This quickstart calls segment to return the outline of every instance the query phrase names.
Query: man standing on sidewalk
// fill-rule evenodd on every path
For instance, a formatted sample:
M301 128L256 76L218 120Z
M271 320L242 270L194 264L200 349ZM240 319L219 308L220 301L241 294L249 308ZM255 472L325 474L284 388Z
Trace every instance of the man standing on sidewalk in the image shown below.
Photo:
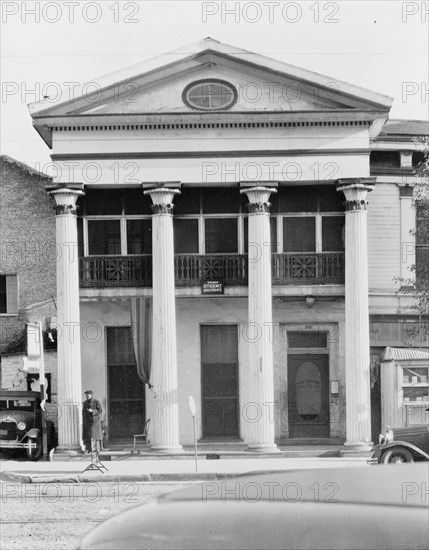
M85 446L85 451L89 453L93 450L99 451L100 443L102 439L102 433L101 420L102 408L100 402L92 396L94 391L90 390L85 391L86 399L83 404L82 416L83 424L83 442Z

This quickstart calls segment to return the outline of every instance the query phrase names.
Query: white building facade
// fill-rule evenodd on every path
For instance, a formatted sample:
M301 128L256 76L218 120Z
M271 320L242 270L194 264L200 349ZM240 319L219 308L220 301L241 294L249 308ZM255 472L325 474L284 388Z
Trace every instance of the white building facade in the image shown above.
M278 446L295 442L344 444L344 454L367 453L371 444L371 346L385 347L382 324L397 324L410 313L410 297L401 293L393 278L403 275L415 259L411 252L404 262L401 250L416 222L408 190L414 177L374 176L370 167L371 150L388 151L383 135L392 99L327 77L207 39L197 44L94 81L93 86L83 86L72 101L52 105L48 100L29 106L35 128L51 148L57 174L49 190L57 203L57 248L62 251L57 266L58 348L58 399L65 412L59 420L59 439L62 450L79 449L81 392L91 386L104 407L110 439L123 440L141 432L145 419L151 418L151 445L156 452L179 452L193 441L192 419L187 405L191 395L197 404L198 436L203 441L240 441L253 451L278 452ZM419 147L409 139L406 145L409 154ZM373 344L371 318L380 338Z

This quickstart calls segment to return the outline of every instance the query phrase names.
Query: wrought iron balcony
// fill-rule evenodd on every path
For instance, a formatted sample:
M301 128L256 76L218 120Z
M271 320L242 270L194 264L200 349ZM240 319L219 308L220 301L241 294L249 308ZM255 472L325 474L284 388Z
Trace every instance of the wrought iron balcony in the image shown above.
M128 287L152 287L152 256L135 255L128 255L126 256L89 256L80 258L80 286L85 288Z
M287 285L336 284L344 284L345 262L345 256L343 252L326 252L322 253L297 253L273 254L272 259L272 271L273 277L271 282L275 285Z
M344 252L330 252L328 253L298 253L272 254L272 285L344 284ZM91 256L80 258L80 286L84 288L129 287L152 287L152 256L127 256ZM221 280L225 285L244 286L248 285L248 266L247 255L231 254L210 255L184 254L175 256L174 268L176 286L180 287L200 285L203 280Z
M222 280L225 285L247 285L247 255L231 254L222 254L218 255L175 255L175 280L177 286L187 286L200 285L203 280Z

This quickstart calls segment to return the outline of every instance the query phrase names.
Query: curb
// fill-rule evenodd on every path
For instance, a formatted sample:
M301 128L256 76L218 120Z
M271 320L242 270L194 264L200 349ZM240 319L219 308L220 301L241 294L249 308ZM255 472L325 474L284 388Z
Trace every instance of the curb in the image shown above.
M44 475L36 475L22 474L11 472L2 472L2 479L5 480L23 484L52 483L92 483L109 482L113 483L124 482L172 482L195 481L215 481L234 478L241 474L233 473L180 473L136 474L96 474L88 475L84 474Z

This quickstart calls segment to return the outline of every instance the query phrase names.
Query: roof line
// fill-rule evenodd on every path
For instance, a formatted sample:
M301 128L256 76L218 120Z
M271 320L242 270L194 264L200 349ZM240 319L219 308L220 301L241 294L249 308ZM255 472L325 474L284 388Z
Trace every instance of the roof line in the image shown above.
M31 167L25 163L11 157L3 154L4 155L0 155L0 161L5 162L9 164L27 172L31 175L36 177L46 179L51 181L52 177L37 170Z

